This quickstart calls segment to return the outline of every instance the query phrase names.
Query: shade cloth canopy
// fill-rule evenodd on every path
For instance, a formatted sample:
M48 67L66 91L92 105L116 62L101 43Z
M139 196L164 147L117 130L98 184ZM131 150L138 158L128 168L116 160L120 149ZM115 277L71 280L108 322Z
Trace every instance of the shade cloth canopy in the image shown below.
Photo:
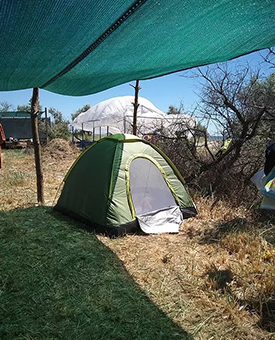
M222 0L118 0L114 1L106 0L39 0L2 0L0 8L0 42L1 46L0 57L0 91L14 90L37 87L61 94L78 96L95 93L117 85L137 79L146 79L193 67L226 60L257 50L275 46L275 8L273 0L238 0L234 1Z
M80 114L73 120L72 125L75 129L97 132L95 129L100 128L104 128L103 132L107 131L113 134L118 133L131 133L132 130L134 105L135 96L122 96L120 97L115 97L101 102L89 108L87 111ZM137 131L138 135L143 135L153 133L157 130L168 131L172 134L178 130L182 130L183 126L188 127L186 128L194 127L196 123L195 119L187 114L172 114L168 115L160 110L147 99L139 96L139 104L137 112Z

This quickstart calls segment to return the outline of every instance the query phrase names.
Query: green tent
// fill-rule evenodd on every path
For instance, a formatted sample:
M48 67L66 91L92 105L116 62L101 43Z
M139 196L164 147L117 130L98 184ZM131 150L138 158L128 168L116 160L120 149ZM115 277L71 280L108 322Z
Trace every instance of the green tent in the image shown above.
M135 230L139 227L147 233L178 232L180 224L183 220L196 214L196 208L187 190L182 177L169 158L157 148L145 140L132 135L117 134L101 139L81 154L69 171L64 180L64 187L55 208L69 216L74 217L91 225L96 229L116 235L126 232Z

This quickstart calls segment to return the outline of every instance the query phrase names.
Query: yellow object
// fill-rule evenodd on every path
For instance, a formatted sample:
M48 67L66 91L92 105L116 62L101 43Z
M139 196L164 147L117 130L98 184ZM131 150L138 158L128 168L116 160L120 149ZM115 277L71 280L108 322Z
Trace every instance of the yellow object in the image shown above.
M232 138L228 138L230 139L226 139L224 142L224 143L221 148L222 154L223 154L231 147L232 143Z
M265 251L262 256L264 260L268 261L273 260L275 259L275 249L273 249L269 251Z

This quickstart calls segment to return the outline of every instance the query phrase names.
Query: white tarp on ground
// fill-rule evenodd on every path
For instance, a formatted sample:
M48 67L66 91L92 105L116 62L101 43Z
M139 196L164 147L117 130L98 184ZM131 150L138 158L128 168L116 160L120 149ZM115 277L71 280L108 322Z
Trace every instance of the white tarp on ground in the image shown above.
M134 96L125 96L121 97L116 97L101 102L93 106L87 111L82 113L74 119L72 126L78 130L90 131L92 132L99 128L105 129L107 132L107 126L109 132L113 134L118 133L132 133L133 114L134 106ZM156 108L150 101L143 97L139 97L138 100L139 105L137 115L137 126L138 134L141 135L152 133L159 129L163 129L169 131L173 134L173 132L180 129L183 124L193 127L195 126L195 119L188 115L184 114L169 115Z
M146 233L157 233L155 234L164 233L178 233L180 225L183 219L182 214L178 206L175 206L153 211L141 215L137 215L137 219L139 223L141 230Z

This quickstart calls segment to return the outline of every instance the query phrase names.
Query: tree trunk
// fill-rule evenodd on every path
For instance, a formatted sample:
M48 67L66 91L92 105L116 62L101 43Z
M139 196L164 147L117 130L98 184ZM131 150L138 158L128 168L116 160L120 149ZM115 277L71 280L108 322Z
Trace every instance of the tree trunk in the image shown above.
M137 135L137 112L139 104L138 103L138 93L140 89L139 84L139 80L136 80L136 85L135 87L133 86L135 90L135 100L133 104L134 105L133 120L133 135Z
M44 200L43 179L43 175L41 159L41 149L39 137L38 126L38 119L39 93L39 89L37 88L33 88L33 93L31 103L31 123L32 129L33 143L35 159L36 172L37 186L37 199L39 203L44 204Z

